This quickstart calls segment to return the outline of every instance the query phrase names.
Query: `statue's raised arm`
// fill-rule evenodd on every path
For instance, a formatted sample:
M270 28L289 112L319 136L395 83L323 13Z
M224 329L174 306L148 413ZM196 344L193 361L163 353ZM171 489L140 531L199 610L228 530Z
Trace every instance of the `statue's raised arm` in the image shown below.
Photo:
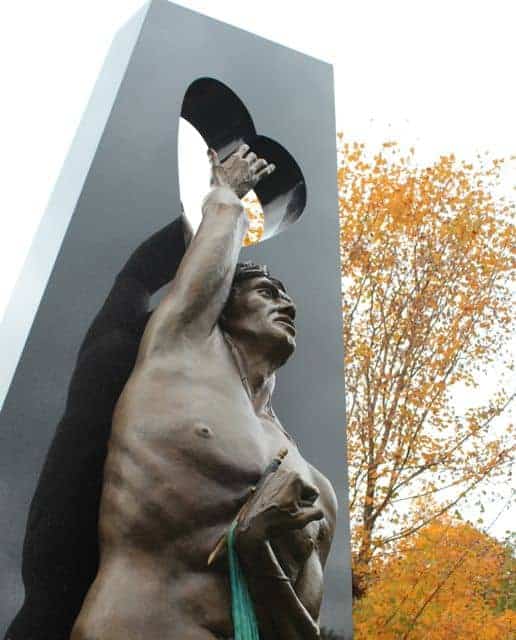
M258 159L247 145L243 145L222 164L214 150L208 150L212 170L210 191L204 201L202 209L203 218L198 231L189 246L173 281L169 294L160 304L146 330L140 351L143 355L158 350L162 351L177 336L177 332L186 332L193 335L211 333L227 300L241 248L248 226L248 220L240 199L264 177L271 174L275 167L264 159Z

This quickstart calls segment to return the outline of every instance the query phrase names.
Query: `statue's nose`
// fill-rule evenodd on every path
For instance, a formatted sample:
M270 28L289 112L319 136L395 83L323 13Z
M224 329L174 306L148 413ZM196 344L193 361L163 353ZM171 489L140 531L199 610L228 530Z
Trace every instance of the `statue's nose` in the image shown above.
M283 303L278 306L278 311L287 315L293 320L295 320L296 314L296 308L293 302L289 301Z

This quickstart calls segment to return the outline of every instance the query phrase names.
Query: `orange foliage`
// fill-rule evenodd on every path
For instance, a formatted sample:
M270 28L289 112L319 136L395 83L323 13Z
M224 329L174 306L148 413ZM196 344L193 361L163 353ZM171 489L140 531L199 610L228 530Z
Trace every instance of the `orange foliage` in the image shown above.
M339 168L338 173L344 328L349 476L355 586L359 594L366 589L376 555L391 553L397 542L413 534L495 476L505 472L514 450L510 424L493 429L493 423L506 409L515 394L501 383L492 398L459 416L454 408L453 391L463 385L474 387L487 366L495 360L502 362L503 349L515 328L510 285L515 268L514 206L494 194L504 165L502 160L477 159L472 163L459 162L453 155L443 156L429 166L416 166L413 149L405 155L395 143L386 143L381 151L370 158L363 144L347 144L339 134Z
M254 191L252 191L247 194L243 200L243 202L249 223L249 227L243 242L243 246L248 246L259 242L263 234L264 228L264 217L261 205Z
M411 537L400 542L396 554L389 558L374 561L377 579L373 581L365 597L356 604L354 614L355 640L488 640L512 640L516 633L516 612L499 606L506 578L506 550L503 545L469 525L441 517Z

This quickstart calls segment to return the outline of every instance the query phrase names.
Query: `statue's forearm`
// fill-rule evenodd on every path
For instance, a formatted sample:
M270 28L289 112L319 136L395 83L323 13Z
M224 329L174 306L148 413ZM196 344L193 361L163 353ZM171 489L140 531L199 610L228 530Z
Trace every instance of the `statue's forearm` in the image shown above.
M215 325L226 302L247 227L247 218L240 201L229 188L219 187L209 193L203 206L203 219L198 231L189 246L180 264L168 295L161 302L147 327L140 351L149 353L156 348L162 348L175 334L176 329L183 332L190 329L198 333L209 333Z
M300 599L291 582L281 567L269 542L263 541L251 546L247 545L238 549L240 559L242 563L253 601L256 605L260 624L265 628L265 639L267 640L267 628L273 627L271 638L276 636L284 640L318 640L320 636L318 625ZM260 620L260 611L267 616L268 620Z
M203 218L198 231L190 244L177 272L173 287L185 307L183 313L188 317L188 308L194 316L199 309L211 308L215 322L226 300L247 228L247 219L241 202L229 188L218 187L209 193L203 204Z

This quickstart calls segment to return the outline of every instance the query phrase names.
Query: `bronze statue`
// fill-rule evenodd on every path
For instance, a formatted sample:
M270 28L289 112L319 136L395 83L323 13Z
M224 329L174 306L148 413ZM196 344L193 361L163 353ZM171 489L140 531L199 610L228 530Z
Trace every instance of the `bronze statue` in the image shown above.
M236 265L248 223L240 198L275 169L244 145L223 164L211 150L212 188L204 202L202 224L186 250L169 291L147 322L133 369L114 410L104 475L99 519L100 565L73 629L70 640L197 640L233 637L227 560L222 553L208 566L208 558L244 503L247 509L237 531L237 548L251 591L263 640L311 640L319 637L318 618L322 594L322 572L335 526L336 498L329 481L305 461L275 415L271 403L276 371L295 350L295 306L281 282L257 265ZM267 466L282 448L288 452L279 470L269 475L259 490L251 493Z

